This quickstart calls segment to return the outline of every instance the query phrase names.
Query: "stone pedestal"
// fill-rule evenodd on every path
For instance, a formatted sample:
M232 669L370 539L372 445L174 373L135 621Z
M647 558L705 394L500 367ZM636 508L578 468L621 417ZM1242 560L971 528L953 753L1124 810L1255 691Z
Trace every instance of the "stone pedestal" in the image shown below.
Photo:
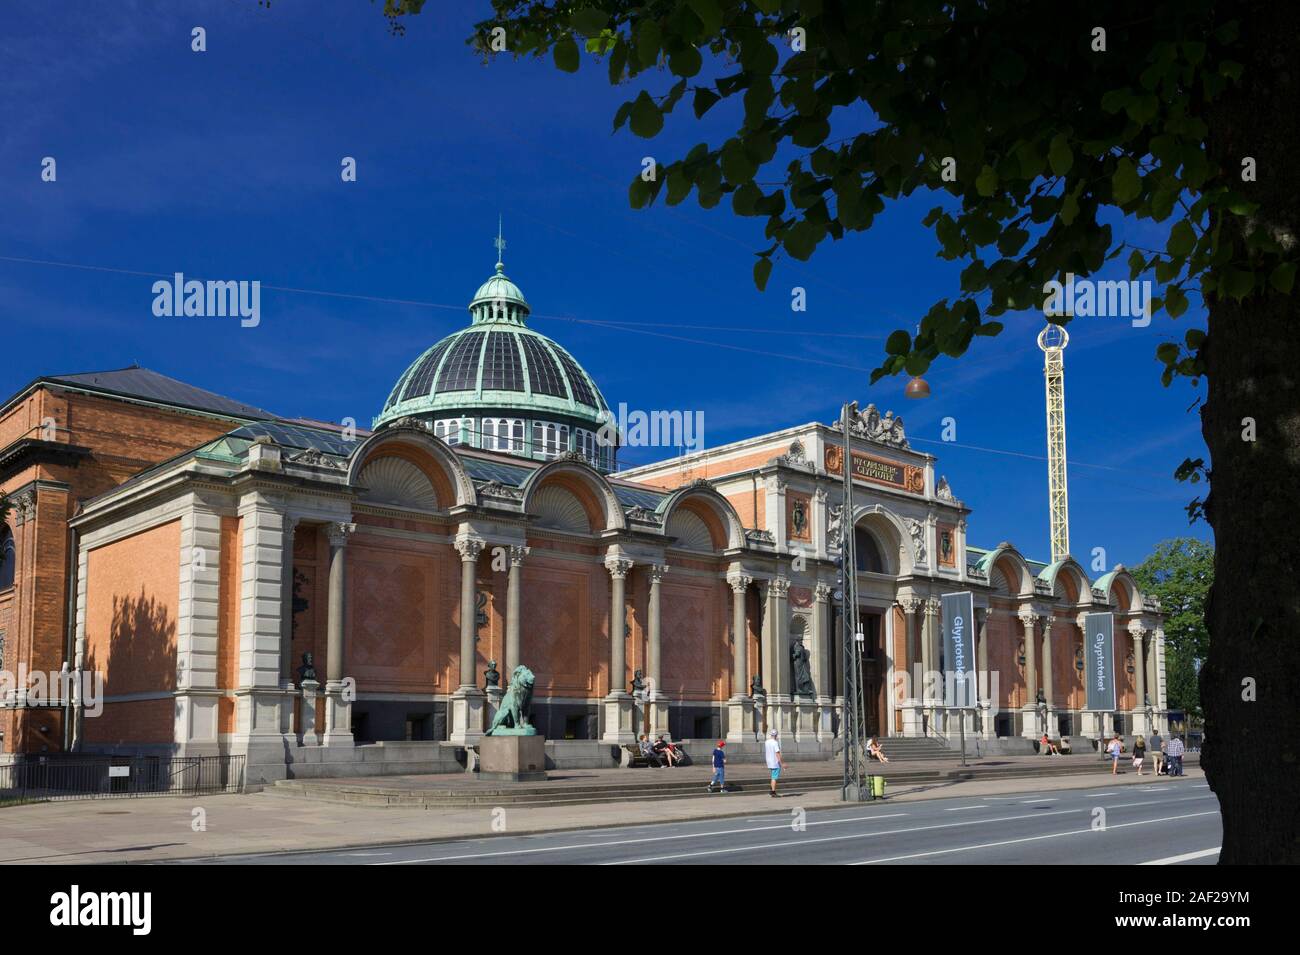
M1146 712L1144 711L1134 711L1132 715L1133 727L1134 736L1140 735L1145 736L1150 734L1150 723L1148 720Z
M823 696L816 699L816 740L833 740L833 718L835 710L834 700L830 697Z
M754 738L752 723L752 701L746 697L740 696L731 698L727 705L728 718L726 740L730 743L739 743Z
M475 686L461 686L451 696L452 729L448 741L458 745L469 745L475 743L482 737L484 730L483 720L486 697L484 693Z
M1098 739L1102 734L1102 728L1100 718L1100 714L1092 711L1084 711L1081 715L1081 723L1082 735L1091 739Z
M317 729L317 700L320 695L320 683L315 680L303 680L301 687L301 696L298 731L297 738L300 745L313 747L320 745L320 736Z
M485 781L543 781L547 779L545 768L545 738L538 735L528 736L482 736L477 745L479 772L479 779Z
M505 690L499 686L487 687L485 692L485 719L484 726L490 726L494 720L505 692Z
M753 697L752 708L749 725L753 738L761 742L765 739L768 722L768 711L767 698L765 693L760 692Z
M794 717L794 738L799 741L814 741L817 737L816 714L816 704L813 699L804 697L796 696L793 701Z
M794 733L794 704L791 697L780 694L774 694L769 698L767 713L767 728L769 733L775 728L782 739L791 738Z
M990 705L981 705L979 710L980 716L980 736L984 739L991 739L995 738L996 726L996 713Z
M603 701L605 724L601 742L620 745L635 742L633 723L633 709L634 701L630 694L620 691L608 695Z
M325 691L326 699L326 723L323 744L328 747L337 746L353 746L354 741L351 729L351 701L344 699L344 682L327 682Z
M924 735L922 706L917 699L906 699L903 704L903 737L920 737Z
M1021 709L1022 717L1022 731L1021 736L1028 739L1036 740L1041 738L1042 730L1039 713L1036 706L1026 706Z
M653 690L648 704L649 716L649 727L646 731L653 740L662 734L666 739L671 739L669 728L669 700L657 690Z

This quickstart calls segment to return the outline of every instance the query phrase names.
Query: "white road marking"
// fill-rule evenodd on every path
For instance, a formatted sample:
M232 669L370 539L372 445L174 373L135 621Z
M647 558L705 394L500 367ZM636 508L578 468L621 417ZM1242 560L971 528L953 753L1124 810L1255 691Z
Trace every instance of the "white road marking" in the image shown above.
M1159 819L1109 825L1103 830L1096 830L1089 828L1002 841L969 846L957 847L863 861L850 864L861 865L896 862L907 860L1004 846L1111 830L1140 825L1150 825L1165 822L1177 821L1207 815L1218 815L1218 810L1209 811Z
M975 809L982 809L995 808L981 805L975 805L971 806L949 807L943 811L959 811Z
M1202 858L1210 856L1217 856L1221 850L1221 846L1217 846L1213 848L1149 861L1137 864L1142 865L1169 865Z
M777 825L723 830L711 832L697 832L658 836L601 843L556 846L416 859L396 860L390 862L370 863L376 865L396 865L426 863L560 851L579 849L589 849L682 839L701 838L770 830L789 830L791 824L787 821ZM806 826L839 824L849 822L904 817L907 813L889 814L853 817L842 819L807 821Z
M1054 798L1043 798L1039 799L1022 800L1022 804L1037 803L1048 803L1058 801Z
M952 828L970 825L985 826L1002 822L1011 822L1029 819L1041 819L1049 816L1088 812L1083 808L1070 809L981 820L975 823L953 823L914 827L876 832L857 833L844 836L836 836L799 840L797 845L802 846L826 842L875 837ZM608 865L636 864L675 859L753 851L772 848L785 848L791 846L791 842L782 842L707 850L663 856L612 861L601 864Z

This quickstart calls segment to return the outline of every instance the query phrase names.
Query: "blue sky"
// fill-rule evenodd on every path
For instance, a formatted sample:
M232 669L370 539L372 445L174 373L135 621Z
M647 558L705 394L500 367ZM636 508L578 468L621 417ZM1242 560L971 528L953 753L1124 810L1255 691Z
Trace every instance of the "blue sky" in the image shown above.
M870 232L823 245L809 263L779 262L765 295L752 286L753 250L765 247L761 221L687 203L632 211L625 190L646 155L670 162L702 139L719 144L735 115L720 106L697 124L685 103L655 141L610 131L613 112L637 87L609 88L603 67L586 61L577 75L560 74L548 61L480 60L463 42L489 3L430 4L401 37L391 37L377 7L359 1L205 0L178 5L156 1L64 8L25 0L8 5L0 52L7 76L0 95L0 313L7 340L0 389L9 394L39 375L122 367L132 362L284 414L369 423L404 367L429 344L468 321L464 306L494 265L497 214L505 215L507 270L533 304L533 326L566 345L595 377L612 406L703 411L707 444L713 445L812 420L831 421L844 400L872 401L903 415L914 447L936 454L957 495L973 508L970 542L986 546L1008 539L1034 558L1049 553L1040 313L1010 315L999 338L978 340L961 361L941 360L927 375L935 397L906 402L901 378L867 385L890 330L911 327L936 299L956 294L959 264L943 262L920 219L937 200L924 195L887 210ZM1105 547L1109 564L1140 562L1159 539L1209 530L1188 526L1183 506L1196 491L1169 476L1181 460L1205 454L1190 385L1160 386L1155 346L1204 321L1196 306L1177 323L1159 316L1144 330L1117 318L1075 320L1065 358L1072 550L1087 566L1093 547ZM231 319L153 317L150 273L262 281L262 324L248 329ZM1164 244L1150 227L1129 223L1121 232L1140 245ZM265 289L265 285L393 300L387 302ZM658 449L630 449L622 460L638 464L662 456ZM357 158L358 181L340 181L343 156ZM793 286L807 289L808 312L789 309ZM103 271L14 262L15 258L99 266ZM939 441L944 417L957 421L957 444ZM207 29L207 53L189 49L195 25ZM57 159L58 182L39 179L46 155ZM651 73L647 85L662 92L670 79Z

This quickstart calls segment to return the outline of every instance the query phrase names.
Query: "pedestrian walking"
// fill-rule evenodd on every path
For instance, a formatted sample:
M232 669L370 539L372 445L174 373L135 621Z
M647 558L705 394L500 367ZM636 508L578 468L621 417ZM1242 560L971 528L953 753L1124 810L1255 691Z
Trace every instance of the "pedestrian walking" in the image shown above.
M778 798L777 787L778 780L784 767L777 730L773 729L769 732L769 737L764 743L766 765L770 772L770 793L773 798Z
M718 740L716 748L712 751L712 759L713 775L707 788L711 792L725 792L725 767L726 757L724 740Z
M1183 758L1185 751L1185 746L1180 736L1174 734L1167 746L1168 768L1167 775L1179 777L1183 776Z
M1146 741L1143 736L1138 735L1135 740L1132 763L1139 777L1143 775L1142 768L1146 750Z
M1117 733L1112 739L1108 747L1108 751L1112 764L1111 774L1114 775L1118 774L1118 766L1123 747L1120 736Z
M1164 747L1165 743L1157 728L1149 738L1148 744L1152 757L1153 771L1155 775L1162 775L1164 771Z

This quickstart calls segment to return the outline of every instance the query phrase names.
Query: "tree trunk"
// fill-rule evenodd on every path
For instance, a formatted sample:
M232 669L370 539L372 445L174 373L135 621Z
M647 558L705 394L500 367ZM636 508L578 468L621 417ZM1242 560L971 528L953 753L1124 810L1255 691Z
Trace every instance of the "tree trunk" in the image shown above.
M1221 864L1300 863L1300 594L1296 527L1300 504L1300 292L1284 297L1269 290L1240 301L1210 298L1205 358L1208 395L1202 414L1203 435L1211 455L1211 480L1206 515L1216 537L1215 580L1207 602L1208 658L1201 672L1201 693L1206 719L1202 765L1221 806L1223 825ZM1254 222L1225 218L1223 238L1242 250L1242 228L1263 228L1296 241L1299 196L1294 169L1300 143L1300 3L1261 0L1239 4L1245 72L1242 84L1214 104L1208 114L1210 165L1237 180L1245 156L1257 160L1257 181L1240 185L1247 196L1261 205ZM1253 443L1243 436L1248 417L1258 432Z

